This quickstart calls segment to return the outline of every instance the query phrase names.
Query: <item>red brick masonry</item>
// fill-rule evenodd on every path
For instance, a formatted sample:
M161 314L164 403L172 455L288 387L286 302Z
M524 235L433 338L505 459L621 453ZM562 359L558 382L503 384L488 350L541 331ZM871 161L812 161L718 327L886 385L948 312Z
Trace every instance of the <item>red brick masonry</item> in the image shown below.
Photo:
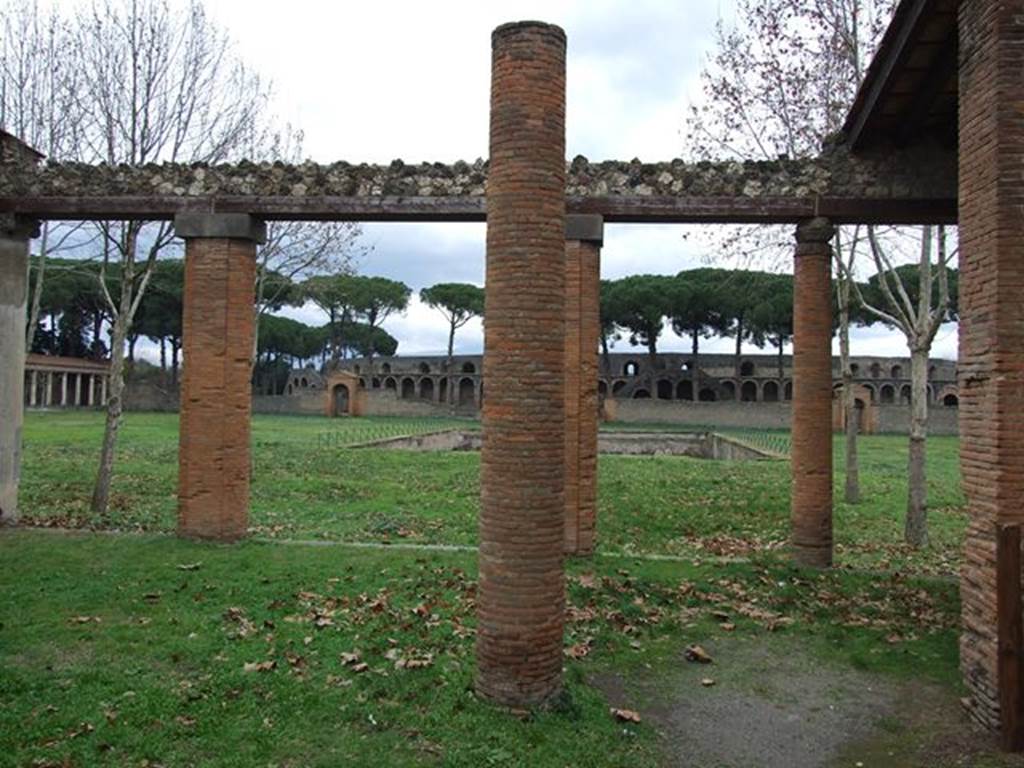
M231 541L246 536L248 524L250 469L251 362L254 327L255 253L259 230L257 226L253 239L243 239L244 227L237 231L232 227L191 227L178 220L178 235L187 236L183 320L183 357L179 450L179 505L178 532L180 536ZM209 233L226 232L234 237L209 237Z
M997 523L1024 523L1024 322L1024 174L1024 118L1021 111L1024 93L1024 3L1020 0L961 0L959 11L960 35L960 150L959 154L960 214L960 409L961 465L970 518L961 583L963 622L961 665L968 689L971 714L981 723L994 729L1000 725L1000 688L1006 685L997 676L996 546L994 534Z
M832 475L831 268L832 252L830 242L835 230L827 219L816 218L797 227L795 257L792 434L791 460L792 468L792 547L795 560L800 564L817 567L829 567L832 561Z
M567 554L588 555L593 554L595 541L598 419L598 376L600 261L600 241L575 239L566 239L566 487L565 493L566 509L565 545ZM586 217L596 219L601 229L600 217Z
M534 21L500 26L493 34L490 146L490 172L486 191L488 207L484 376L488 384L483 406L483 433L476 690L480 696L511 707L541 704L561 690L564 607L565 353L565 35L559 28Z

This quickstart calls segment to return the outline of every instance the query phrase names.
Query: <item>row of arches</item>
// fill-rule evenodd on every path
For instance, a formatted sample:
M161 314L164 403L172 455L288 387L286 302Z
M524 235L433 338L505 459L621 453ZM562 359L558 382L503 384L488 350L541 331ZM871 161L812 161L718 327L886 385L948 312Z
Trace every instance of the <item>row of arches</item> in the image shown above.
M887 374L887 378L898 381L905 379L905 370L903 364L894 364L885 369L881 363L873 361L868 368L867 372L870 378L876 379L883 378L883 374ZM630 360L623 363L621 376L633 378L641 376L641 365L639 361ZM739 377L752 377L757 375L757 366L753 361L745 360L740 363ZM856 363L852 363L850 368L855 378L861 375L861 366ZM937 372L937 366L932 365L929 369L929 378L934 378ZM681 371L686 372L690 371L691 362L685 362L680 367Z
M477 368L473 362L467 361L457 367L459 372L466 374L476 374ZM433 373L430 364L426 362L421 362L416 365L416 372L421 375L427 375ZM385 362L380 367L380 374L387 375L394 373L399 374L403 372L393 370L391 363ZM443 361L438 367L439 372L444 372L447 364ZM361 365L354 365L354 371L357 375L361 373Z
M692 379L686 379L678 381L663 378L656 381L653 397L660 400L672 400L705 402L726 401L757 402L773 402L788 401L792 399L792 383L787 380L781 387L777 380L739 382L731 380L723 380L716 386L711 385L699 386L696 391L696 398ZM610 389L607 381L600 379L598 387L599 395L603 397L620 397L627 396L633 399L652 399L652 392L646 387L634 388L630 394L625 394L631 382L621 379L613 381Z
M449 377L445 376L434 377L428 376L408 376L386 376L382 379L378 377L368 378L364 376L359 378L359 386L363 389L381 389L387 392L392 392L401 400L422 400L430 402L447 402L448 396ZM455 404L461 406L470 406L478 404L482 398L483 386L477 384L477 380L467 376L460 377L454 386Z

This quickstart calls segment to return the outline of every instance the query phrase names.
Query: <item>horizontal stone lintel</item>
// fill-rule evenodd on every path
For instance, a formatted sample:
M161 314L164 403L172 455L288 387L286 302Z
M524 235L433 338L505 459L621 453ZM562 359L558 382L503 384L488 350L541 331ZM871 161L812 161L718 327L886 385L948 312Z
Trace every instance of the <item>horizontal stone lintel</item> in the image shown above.
M398 160L388 165L251 163L123 166L53 163L34 168L0 163L0 211L44 219L170 219L181 213L240 213L266 220L452 221L485 221L488 162L480 160L473 162L405 164ZM709 222L794 223L813 216L826 216L838 223L953 223L956 219L957 179L956 153L926 146L853 157L840 145L815 158L765 161L686 162L680 159L654 163L610 161L592 162L579 156L566 165L567 213L601 215L606 222L697 223Z
M450 197L278 197L256 196L176 197L120 196L72 197L0 197L0 210L45 220L170 220L189 212L245 214L261 220L399 222L486 222L486 202L482 196ZM894 199L815 197L747 198L743 197L567 196L568 215L599 215L607 223L697 224L712 223L794 224L820 215L838 224L954 224L958 221L956 198L906 198Z

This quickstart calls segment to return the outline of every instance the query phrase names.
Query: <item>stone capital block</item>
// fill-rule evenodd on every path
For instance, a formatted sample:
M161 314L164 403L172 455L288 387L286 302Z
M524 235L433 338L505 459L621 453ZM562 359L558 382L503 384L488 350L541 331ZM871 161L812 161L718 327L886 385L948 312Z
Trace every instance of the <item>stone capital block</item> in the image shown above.
M598 214L568 214L566 218L566 231L565 240L570 241L581 241L594 245L599 248L603 246L604 232L604 217Z
M227 213L208 214L204 213L179 213L174 220L175 235L184 239L224 239L243 240L261 244L266 241L266 227L265 223L247 214Z

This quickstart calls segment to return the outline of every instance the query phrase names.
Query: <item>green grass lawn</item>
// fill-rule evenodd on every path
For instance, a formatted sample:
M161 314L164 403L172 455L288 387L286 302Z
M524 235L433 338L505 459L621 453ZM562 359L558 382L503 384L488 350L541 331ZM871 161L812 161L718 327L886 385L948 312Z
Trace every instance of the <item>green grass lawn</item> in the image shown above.
M260 537L349 541L399 541L476 545L479 490L479 455L471 453L429 453L345 448L352 444L394 435L420 433L452 426L474 426L472 422L389 419L332 420L313 417L257 416L253 422L252 529ZM789 535L789 468L787 462L717 462L679 457L600 457L598 539L601 550L611 552L738 556L781 547ZM123 429L109 517L98 520L88 509L103 421L97 413L32 413L26 422L21 506L24 519L31 524L155 531L173 531L176 511L177 417L169 414L129 414ZM890 435L861 439L863 502L855 506L836 503L835 524L838 563L850 567L955 574L965 518L962 508L956 438L934 437L928 441L932 547L919 554L902 547L903 506L906 493L906 439ZM842 440L836 439L836 468L842 469ZM835 498L840 499L844 478L837 470Z
M723 611L734 617L730 636L793 636L822 660L898 677L918 677L956 688L956 585L940 581L843 573L803 574L774 557L723 566L611 559L571 563L566 695L555 708L519 720L475 700L472 690L476 558L469 554L290 546L251 542L231 547L186 543L170 537L61 534L26 530L0 536L0 765L328 766L343 765L659 765L657 734L646 723L623 725L611 717L602 694L585 681L596 672L676 665L680 646L694 642L714 647Z
M616 721L594 679L607 673L670 677L686 644L743 640L781 647L793 642L821 665L860 670L885 680L928 680L953 702L960 695L957 642L959 604L953 573L963 524L955 439L933 439L929 458L933 547L917 554L900 546L906 448L901 438L879 437L862 440L863 504L835 508L839 567L823 574L793 568L782 547L788 528L789 473L786 462L727 463L672 457L600 457L600 557L569 562L565 696L552 708L519 719L477 701L472 693L476 563L474 552L352 547L343 542L476 543L479 456L469 453L418 453L344 447L371 438L435 430L444 422L257 416L253 424L254 464L252 525L258 539L231 546L183 542L164 534L174 528L178 420L173 415L129 414L123 433L109 518L95 519L87 508L101 431L99 414L31 414L26 423L21 505L26 522L39 525L141 531L141 535L19 529L0 536L0 766L244 766L429 765L458 766L655 766L665 761L654 726ZM334 546L286 544L284 540L332 539ZM722 687L743 682L722 674Z

